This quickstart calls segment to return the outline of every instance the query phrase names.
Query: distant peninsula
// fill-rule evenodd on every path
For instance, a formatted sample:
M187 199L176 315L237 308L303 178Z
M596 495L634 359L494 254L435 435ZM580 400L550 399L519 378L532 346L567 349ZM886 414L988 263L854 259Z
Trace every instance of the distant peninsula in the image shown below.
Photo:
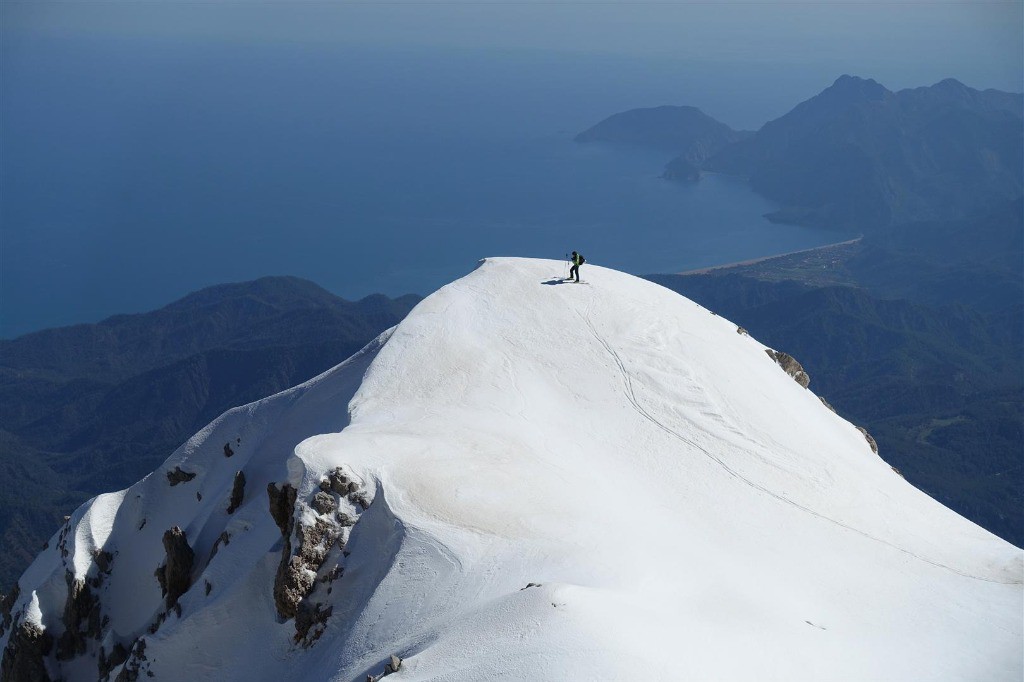
M574 137L577 142L599 142L639 146L666 151L677 156L666 167L665 176L671 179L691 181L699 179L700 165L720 150L752 135L750 131L737 131L714 119L695 107L687 106L660 106L651 108L639 108L613 115Z
M632 110L611 116L575 137L578 142L611 142L671 149L676 155L665 167L664 176L671 180L694 181L705 171L744 177L759 194L781 203L782 209L768 216L772 221L866 232L910 221L964 218L978 213L987 207L1020 198L1024 172L1024 95L993 90L978 91L950 78L931 86L893 92L873 80L843 75L828 88L752 134L734 130L692 107L661 107Z

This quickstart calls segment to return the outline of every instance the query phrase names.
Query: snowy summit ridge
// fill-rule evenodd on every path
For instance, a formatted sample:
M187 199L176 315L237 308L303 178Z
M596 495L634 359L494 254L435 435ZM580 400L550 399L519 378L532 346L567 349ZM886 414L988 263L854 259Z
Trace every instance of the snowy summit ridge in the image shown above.
M424 300L403 321L349 360L296 388L227 412L179 448L160 469L125 491L98 496L75 512L19 581L3 608L3 680L253 680L429 680L844 679L1021 679L1022 552L915 490L873 453L863 434L779 368L764 346L726 320L653 283L587 264L583 284L553 284L559 261L495 258Z

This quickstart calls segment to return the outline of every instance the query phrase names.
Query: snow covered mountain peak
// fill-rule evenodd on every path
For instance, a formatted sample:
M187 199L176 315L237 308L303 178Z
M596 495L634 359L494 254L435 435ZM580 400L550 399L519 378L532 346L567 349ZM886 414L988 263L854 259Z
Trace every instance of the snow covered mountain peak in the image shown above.
M562 264L556 261L494 258L421 302L402 323L341 365L300 386L225 414L180 447L160 469L127 490L97 497L75 513L21 578L2 622L3 680L192 679L414 680L857 679L1019 679L1022 673L1022 553L912 488L874 453L864 435L783 370L769 350L725 319L653 283L587 264L582 284L561 283Z

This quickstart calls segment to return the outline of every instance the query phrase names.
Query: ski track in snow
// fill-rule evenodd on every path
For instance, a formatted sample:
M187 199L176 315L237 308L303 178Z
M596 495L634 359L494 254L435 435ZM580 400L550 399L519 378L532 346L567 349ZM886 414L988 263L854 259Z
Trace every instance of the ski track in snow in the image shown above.
M620 356L614 348L597 330L591 318L594 301L592 297L584 313L575 312L584 321L593 336L607 352L617 366L625 388L625 397L637 413L648 422L677 440L699 452L715 462L731 476L754 489L783 503L837 526L889 547L930 565L950 571L966 578L993 583L1013 585L1022 584L1022 581L1006 581L972 574L917 554L907 549L814 510L745 477L717 456L699 444L679 433L658 419L642 406L636 394L631 375L626 368Z

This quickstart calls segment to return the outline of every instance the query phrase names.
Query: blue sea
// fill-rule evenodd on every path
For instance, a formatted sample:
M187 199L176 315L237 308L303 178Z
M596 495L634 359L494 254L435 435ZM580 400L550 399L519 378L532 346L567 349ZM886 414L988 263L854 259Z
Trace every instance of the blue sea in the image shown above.
M41 39L4 45L0 215L0 336L7 338L38 329L153 309L204 286L279 274L303 276L344 297L429 292L471 270L481 257L505 255L559 258L575 248L594 263L638 274L675 272L822 245L848 236L820 230L769 224L762 216L776 207L737 179L711 175L692 185L673 184L659 177L671 153L574 143L573 135L614 112L638 106L693 103L735 127L753 127L799 101L789 91L754 107L698 69L574 57L327 49L284 45L270 46Z

